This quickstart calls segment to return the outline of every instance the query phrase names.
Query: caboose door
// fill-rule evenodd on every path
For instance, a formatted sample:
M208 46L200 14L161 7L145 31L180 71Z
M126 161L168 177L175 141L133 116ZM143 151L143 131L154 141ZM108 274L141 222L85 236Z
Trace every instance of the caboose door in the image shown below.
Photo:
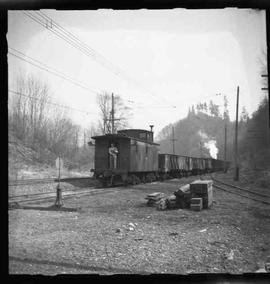
M114 141L109 141L108 150L108 168L112 170L115 170L119 168L119 148L118 143L117 143Z

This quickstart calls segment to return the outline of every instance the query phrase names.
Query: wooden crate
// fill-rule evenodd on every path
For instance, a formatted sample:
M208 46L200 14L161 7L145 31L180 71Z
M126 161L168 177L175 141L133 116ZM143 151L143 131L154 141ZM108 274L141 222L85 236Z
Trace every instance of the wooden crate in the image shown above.
M194 198L202 198L203 202L203 208L209 208L211 205L213 201L213 181L211 180L198 180L191 183L190 186L191 197Z
M201 198L191 198L191 200L190 209L196 211L201 211L203 207L203 199Z

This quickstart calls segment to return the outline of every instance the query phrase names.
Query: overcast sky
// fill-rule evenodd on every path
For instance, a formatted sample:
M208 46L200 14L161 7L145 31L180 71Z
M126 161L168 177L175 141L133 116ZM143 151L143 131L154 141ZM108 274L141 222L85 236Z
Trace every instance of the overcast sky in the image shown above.
M156 133L169 123L172 123L186 116L189 105L211 100L220 105L222 101L215 93L227 94L231 119L235 119L236 88L240 85L240 108L244 105L250 114L254 111L264 94L261 90L260 59L266 48L265 12L259 10L228 8L229 9L195 10L176 9L172 10L129 10L65 11L41 10L47 15L98 53L104 56L108 61L122 69L127 76L132 79L134 83L122 76L116 75L101 65L91 57L86 55L28 17L20 11L9 11L8 26L8 45L33 58L38 60L80 82L97 92L105 91L121 95L127 105L133 108L133 116L130 122L132 128L148 129L150 124L154 124ZM10 87L14 88L13 81L19 69L27 73L34 73L49 84L52 96L59 102L78 109L93 113L88 115L74 111L70 113L75 121L85 127L97 119L96 94L73 84L9 55L8 59Z

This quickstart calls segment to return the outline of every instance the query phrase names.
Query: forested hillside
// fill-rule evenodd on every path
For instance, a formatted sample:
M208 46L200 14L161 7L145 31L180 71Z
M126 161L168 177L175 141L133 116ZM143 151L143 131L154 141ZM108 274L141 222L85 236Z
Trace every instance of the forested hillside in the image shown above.
M83 132L80 126L74 123L70 118L67 109L57 107L57 104L51 102L50 91L47 84L32 76L21 76L17 78L15 91L9 93L8 109L9 151L9 168L20 170L31 165L38 169L38 166L50 166L54 167L55 159L60 156L64 159L66 169L74 169L87 168L89 172L93 164L94 148L86 145L93 133L90 128L88 132Z
M160 143L160 152L173 153L173 129L174 127L175 149L176 154L200 157L210 157L210 149L217 147L217 158L224 159L225 124L227 128L227 159L233 161L234 155L234 146L235 122L230 120L228 112L226 107L227 103L226 98L224 98L224 112L221 114L217 105L210 101L208 105L205 103L199 103L196 107L192 106L187 116L173 124L167 125L157 136L158 143ZM238 131L239 151L240 162L244 166L249 166L253 168L266 168L270 166L269 125L268 121L269 117L269 103L266 97L261 103L256 111L249 117L244 107L240 112Z

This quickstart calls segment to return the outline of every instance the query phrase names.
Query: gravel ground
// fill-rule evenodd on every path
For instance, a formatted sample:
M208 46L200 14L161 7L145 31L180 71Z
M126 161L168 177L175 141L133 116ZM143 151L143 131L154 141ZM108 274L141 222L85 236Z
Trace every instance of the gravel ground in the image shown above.
M254 272L263 267L265 259L270 253L270 206L265 205L224 192L214 188L214 203L210 209L199 212L194 212L188 209L182 209L159 211L155 208L146 206L145 196L149 193L159 191L169 195L181 185L195 179L194 177L168 181L161 183L143 184L97 195L71 198L64 201L65 211L57 211L50 209L51 203L42 203L29 206L28 210L24 209L9 210L9 270L11 274L47 274L51 275L69 273L129 274L168 273L180 274L193 273L233 273ZM223 174L216 177L222 178Z

